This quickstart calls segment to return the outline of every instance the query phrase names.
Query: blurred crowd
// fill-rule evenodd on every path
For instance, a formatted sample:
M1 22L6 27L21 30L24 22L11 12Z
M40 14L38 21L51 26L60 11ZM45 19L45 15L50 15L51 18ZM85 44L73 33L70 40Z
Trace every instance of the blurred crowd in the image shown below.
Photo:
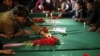
M53 12L51 11L60 12L60 14L56 17L60 18L62 17L71 18L75 18L73 19L77 22L81 22L90 26L89 31L94 32L94 31L99 32L100 32L100 0L0 0L0 37L7 38L14 37L26 34L29 35L31 34L31 31L24 29L23 31L23 26L29 26L34 29L35 32L42 35L46 37L50 37L53 36L49 33L45 33L39 26L32 22L28 19L29 12L39 12L48 11ZM0 54L15 54L15 52L14 51L10 49L6 50L2 50L0 49ZM0 42L0 48L2 48L3 46L2 42L1 44Z
M96 31L100 32L100 0L0 0L0 12L3 12L11 10L14 6L18 5L22 4L20 5L25 5L29 10L30 11L36 12L51 11L55 11L62 12L57 16L59 17L63 17L74 18L76 22L84 22L89 25L90 25L90 27L89 31Z

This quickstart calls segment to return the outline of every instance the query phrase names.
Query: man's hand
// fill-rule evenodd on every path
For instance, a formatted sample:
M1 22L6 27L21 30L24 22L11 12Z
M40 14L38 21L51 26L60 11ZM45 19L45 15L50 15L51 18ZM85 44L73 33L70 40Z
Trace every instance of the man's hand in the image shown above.
M96 29L96 26L93 26L89 28L89 31L92 32L96 31L97 27Z
M5 50L0 50L0 53L3 54L7 54L7 55L11 54L15 54L15 52L13 50L9 49Z
M32 32L28 30L24 30L24 33L28 35L30 35Z
M62 17L62 13L60 13L57 17L57 18L61 18Z
M80 22L82 20L79 18L75 18L76 23L77 22Z
M46 33L43 31L42 31L39 33L45 37L50 38L51 38L52 35L50 33Z
M1 35L0 33L0 37L7 38L9 38L7 35L2 33Z
M51 38L52 35L50 33L46 33L45 32L44 37Z

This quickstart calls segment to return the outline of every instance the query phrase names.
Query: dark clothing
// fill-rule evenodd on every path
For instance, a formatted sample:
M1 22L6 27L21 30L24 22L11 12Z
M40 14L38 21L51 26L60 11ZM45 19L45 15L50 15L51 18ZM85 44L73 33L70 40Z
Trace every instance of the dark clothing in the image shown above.
M89 22L89 18L91 15L93 10L90 11L86 10L86 13L85 11L86 15L84 21L85 21Z
M85 11L82 9L78 10L76 10L75 13L75 18L85 18Z
M87 18L91 16L92 10L90 11L86 11L86 16L85 17Z
M62 17L72 18L75 14L75 10L71 11L70 11L66 13L62 14Z
M0 40L0 50L3 49L3 44Z
M93 11L89 19L90 19L90 23L95 23L96 27L100 27L100 3L96 2L95 2L94 6Z
M52 2L48 3L45 1L43 2L44 10L48 10L51 11L55 10L55 9Z
M2 12L9 11L11 8L2 3L0 5L0 14Z
M8 11L0 14L0 31L7 35L9 38L12 37L22 36L24 34L24 30L23 27L26 26L26 27L29 26L31 28L38 34L41 32L42 28L32 22L27 18L25 23L24 24L20 24L17 20L12 17L14 17L12 11L13 13L12 9L11 11Z
M28 7L29 11L30 10L34 8L37 1L38 0L18 0L19 3L27 7Z

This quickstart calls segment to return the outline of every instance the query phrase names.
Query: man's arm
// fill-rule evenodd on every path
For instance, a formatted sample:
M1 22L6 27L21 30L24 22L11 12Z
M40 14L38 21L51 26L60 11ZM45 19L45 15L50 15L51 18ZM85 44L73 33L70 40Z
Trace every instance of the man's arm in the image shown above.
M0 50L0 54L9 54L7 55L11 54L15 54L15 52L13 50L9 49L5 50Z

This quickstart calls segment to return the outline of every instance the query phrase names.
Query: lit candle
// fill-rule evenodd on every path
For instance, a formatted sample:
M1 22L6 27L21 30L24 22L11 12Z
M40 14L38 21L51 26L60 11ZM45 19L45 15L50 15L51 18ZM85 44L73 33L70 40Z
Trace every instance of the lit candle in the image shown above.
M52 17L52 12L51 15Z
M46 17L47 19L48 15L46 12Z
M51 21L52 19L52 13L50 15L51 17Z
M84 28L85 30L86 23L84 21L83 25L84 23Z
M31 10L31 13L33 13L33 10Z

